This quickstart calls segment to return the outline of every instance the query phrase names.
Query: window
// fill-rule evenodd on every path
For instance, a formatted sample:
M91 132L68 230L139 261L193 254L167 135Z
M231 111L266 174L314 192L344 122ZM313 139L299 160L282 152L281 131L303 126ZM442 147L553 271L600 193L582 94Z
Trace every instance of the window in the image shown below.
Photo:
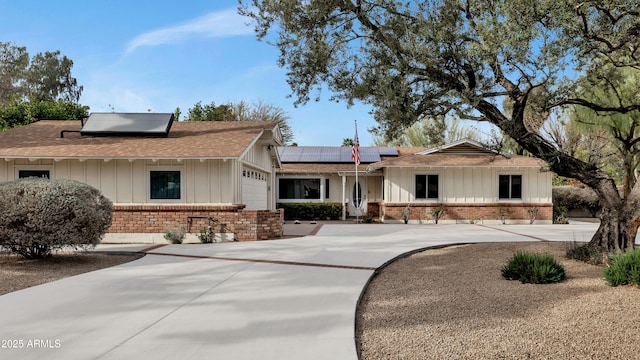
M330 179L326 178L328 179L325 179L325 198L328 199L330 198L330 192L329 194L330 184Z
M499 175L499 199L522 199L522 175Z
M48 170L18 170L18 178L27 178L32 177L45 178L49 179L50 177L50 171Z
M439 182L438 175L415 175L415 199L438 199L439 195Z
M150 171L150 199L171 199L173 200L181 198L181 172L179 171L168 170L164 171L154 171Z
M281 178L279 181L279 199L320 199L320 184L321 182L319 178L303 179L293 179Z

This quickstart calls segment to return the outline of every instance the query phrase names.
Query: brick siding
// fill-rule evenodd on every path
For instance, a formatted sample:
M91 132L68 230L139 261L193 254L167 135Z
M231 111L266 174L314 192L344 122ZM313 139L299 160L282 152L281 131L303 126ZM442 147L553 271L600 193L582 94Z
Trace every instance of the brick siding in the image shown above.
M210 225L213 233L234 233L236 241L248 241L274 239L283 237L283 229L284 215L282 210L245 210L243 205L197 205L178 204L174 205L114 205L112 224L109 230L110 233L161 233L182 226L187 232L198 233L204 228Z
M553 209L552 204L546 203L503 203L469 204L447 203L443 204L437 203L410 203L409 220L433 220L432 209L442 205L444 206L445 214L439 219L445 221L469 221L492 220L500 220L500 208L505 215L505 221L514 220L530 220L529 210L533 208L538 208L536 220L549 221L553 219ZM403 220L403 213L407 203L389 203L381 205L381 211L383 212L385 221L392 220Z

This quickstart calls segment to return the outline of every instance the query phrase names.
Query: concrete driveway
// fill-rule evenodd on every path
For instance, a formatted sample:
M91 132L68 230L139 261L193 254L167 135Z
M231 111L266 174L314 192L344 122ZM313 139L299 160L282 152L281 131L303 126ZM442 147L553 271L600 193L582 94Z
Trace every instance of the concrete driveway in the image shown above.
M148 251L148 255L133 262L0 296L0 358L5 359L308 359L357 359L354 337L354 321L357 302L363 288L376 269L394 257L412 250L455 243L522 241L587 241L596 230L597 224L482 226L478 225L330 224L318 228L315 236L249 243L169 245ZM101 246L100 250L137 249L141 247Z

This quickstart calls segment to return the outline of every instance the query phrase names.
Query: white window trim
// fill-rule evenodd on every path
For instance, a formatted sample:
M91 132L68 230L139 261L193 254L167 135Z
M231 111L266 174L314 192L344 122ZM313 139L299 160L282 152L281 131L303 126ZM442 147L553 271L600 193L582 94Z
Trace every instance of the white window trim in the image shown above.
M14 171L14 177L16 180L19 179L19 171L29 170L30 171L39 171L37 170L49 171L49 179L53 179L54 172L53 171L53 166L49 165L18 165L14 166L15 173Z
M498 175L496 178L497 183L496 190L496 196L497 202L510 203L523 203L525 198L525 177L524 173L512 172L506 172L502 173L498 173ZM521 198L500 198L500 175L510 176L517 175L521 176ZM510 188L511 186L511 179L510 181ZM511 187L510 190L511 193Z
M147 203L184 203L186 199L185 198L185 170L184 166L147 166L146 169L146 186L145 184ZM150 182L151 176L150 177L152 171L180 171L180 199L151 199L151 184Z
M276 182L276 201L280 203L293 203L308 202L321 203L330 200L325 198L325 186L324 182L327 177L323 176L297 176L278 176ZM280 179L320 179L320 199L279 199L280 191Z
M442 175L437 172L415 172L412 177L412 192L411 194L414 202L424 202L437 203L441 202L442 194ZM438 198L416 198L416 176L423 175L427 176L434 175L438 176ZM428 197L428 187L426 191ZM427 182L427 188L428 184Z

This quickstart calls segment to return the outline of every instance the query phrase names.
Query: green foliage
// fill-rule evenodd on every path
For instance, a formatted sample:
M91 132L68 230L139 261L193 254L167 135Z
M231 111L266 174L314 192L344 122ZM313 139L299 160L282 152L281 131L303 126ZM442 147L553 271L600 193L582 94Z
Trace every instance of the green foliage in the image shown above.
M293 140L294 136L293 132L288 122L290 118L287 112L281 108L261 101L251 104L241 101L240 102L217 105L213 102L209 104L204 105L200 102L196 103L193 107L188 110L185 121L257 121L274 122L278 123L282 137L283 145L287 145ZM174 112L178 117L180 113L179 108Z
M573 209L583 209L588 210L594 218L601 208L599 199L596 193L592 190L588 188L569 186L552 187L552 199L554 206L562 207L566 209L566 211Z
M348 138L343 138L342 147L352 147L354 145L353 140L354 139Z
M460 118L477 120L494 125L516 142L522 151L546 161L548 169L559 175L577 179L606 198L606 210L616 208L639 208L628 202L636 201L637 195L621 198L614 197L615 183L609 173L553 140L559 133L546 131L545 125L575 106L586 107L600 114L628 114L640 111L636 85L630 84L628 92L617 78L609 82L615 68L623 68L636 74L640 71L640 25L638 21L639 4L637 0L561 1L544 0L535 2L520 0L417 1L378 0L369 2L240 0L240 13L252 18L258 39L267 39L279 49L278 63L287 70L288 81L297 104L303 104L329 91L332 99L352 104L358 101L370 105L377 124L376 132L390 139L399 137L405 129L422 119L452 114ZM620 221L629 224L640 222L640 209L605 219L607 229L617 229ZM623 231L599 235L593 239L607 249L616 241L604 241L609 235L618 237L617 243L630 244ZM606 96L598 98L578 91L587 88L579 77L587 73L592 82L587 85L606 90ZM637 145L638 134L633 133L628 143ZM633 99L626 99L626 93L637 94Z
M584 262L595 265L602 264L602 254L594 247L588 243L582 243L572 242L566 252L566 258L572 259Z
M0 130L3 130L28 124L38 120L74 120L86 118L88 114L89 107L75 103L60 100L55 102L47 101L30 102L22 100L14 96L9 103L4 106L0 106Z
M439 220L444 216L445 212L445 208L443 204L441 204L431 209L431 214L436 224L438 224Z
M112 203L96 189L86 184L70 180L55 180L28 178L4 183L0 183L0 246L29 259L49 256L52 252L66 247L79 248L87 248L97 245L111 224Z
M565 207L554 204L553 207L553 223L556 224L568 224L569 222L568 213L568 209Z
M198 235L199 240L203 243L213 243L214 238L214 234L212 233L210 228L202 228L199 234Z
M616 254L611 257L609 267L604 270L604 276L606 281L612 286L617 286L631 284L638 286L640 286L640 249L629 249L624 252Z
M327 219L336 220L340 219L342 215L342 207L340 204L332 203L278 203L276 207L284 209L284 214L285 220L323 220Z
M509 215L510 215L511 211L511 209L506 207L499 206L498 208L498 212L497 214L502 224L506 224L506 220Z
M8 42L0 42L0 104L6 104L12 97L16 96L21 99L35 102L46 101L56 102L57 101L78 102L83 89L71 75L71 70L73 66L73 61L61 54L59 50L39 53L30 58L25 46L20 47Z
M216 105L213 101L209 104L203 105L201 101L198 101L193 107L188 109L186 116L185 121L236 121L235 117L233 115L232 110L230 105Z
M545 254L539 254L524 252L518 252L502 267L501 272L504 278L510 280L520 280L521 283L527 283L542 284L559 282L565 279L566 275L564 267L554 259L551 255Z
M178 227L168 230L164 233L164 238L173 244L181 244L186 236L186 232L184 228L182 227Z

